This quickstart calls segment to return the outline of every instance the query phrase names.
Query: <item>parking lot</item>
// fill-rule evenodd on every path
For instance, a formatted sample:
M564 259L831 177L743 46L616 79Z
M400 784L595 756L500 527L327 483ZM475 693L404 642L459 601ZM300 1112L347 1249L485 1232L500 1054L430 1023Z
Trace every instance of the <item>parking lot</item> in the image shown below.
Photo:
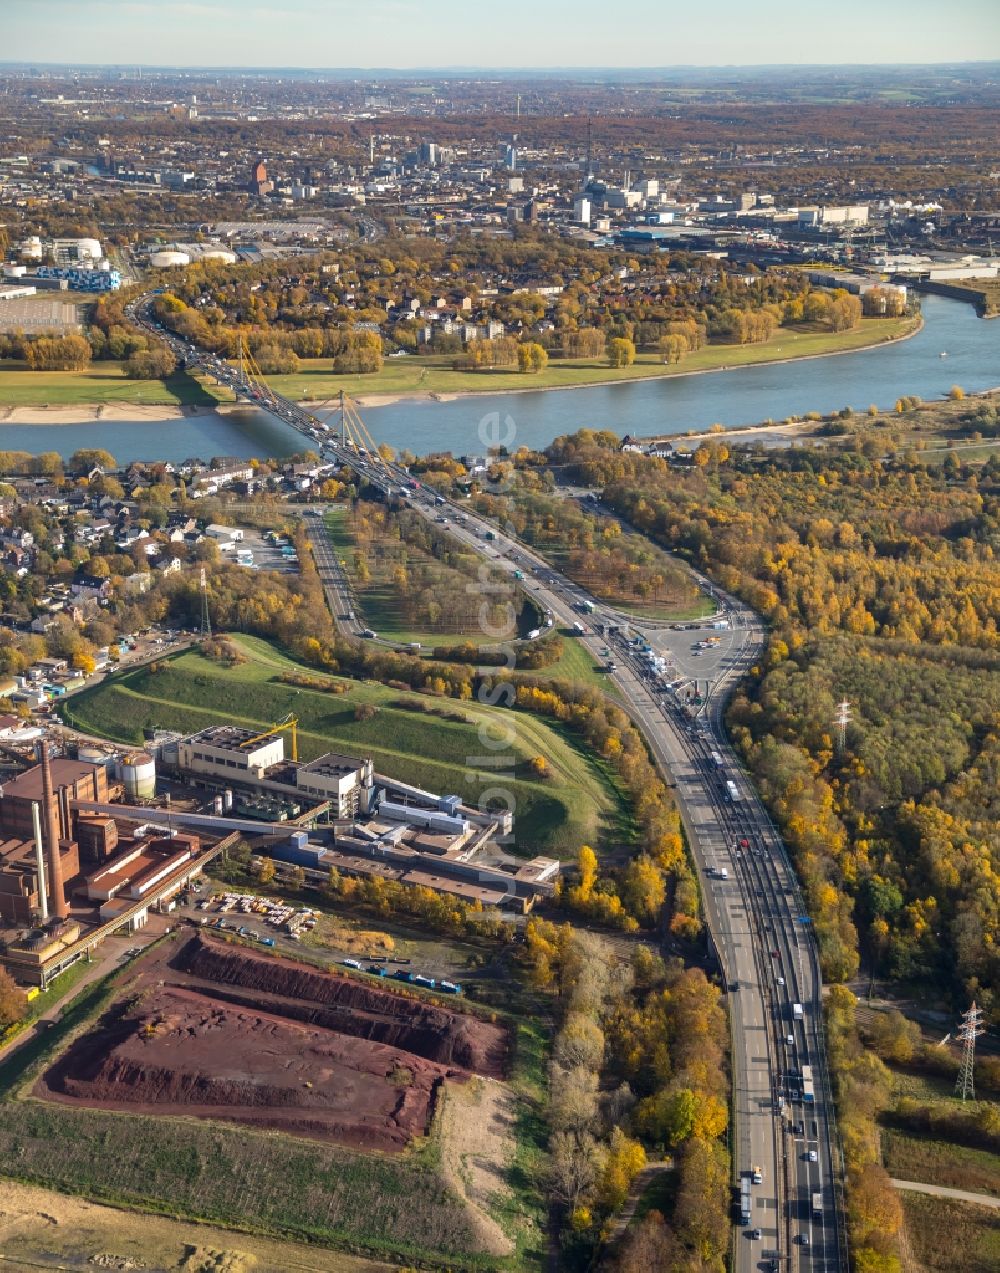
M283 573L298 573L299 565L297 558L286 551L291 546L287 540L269 538L267 533L245 528L242 542L236 545L237 551L252 553L252 563L251 568L259 570L276 571ZM232 553L233 559L237 560L236 553Z

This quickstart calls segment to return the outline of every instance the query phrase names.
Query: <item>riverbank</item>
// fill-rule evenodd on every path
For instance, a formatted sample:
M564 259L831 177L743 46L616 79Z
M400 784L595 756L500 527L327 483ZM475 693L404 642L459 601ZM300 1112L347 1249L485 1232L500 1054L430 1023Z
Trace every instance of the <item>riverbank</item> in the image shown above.
M416 356L387 360L381 372L364 376L333 376L318 368L307 368L293 375L268 377L274 390L317 410L332 409L341 390L363 407L378 408L409 402L448 402L484 395L511 395L612 386L730 371L751 366L774 366L803 360L859 352L908 339L922 330L922 317L895 319L865 319L859 327L845 332L809 332L780 329L766 345L710 345L687 355L680 364L664 365L656 354L640 354L632 366L612 371L603 360L553 360L541 373L455 371L450 356Z
M210 416L219 412L219 407L211 408L161 404L103 404L11 406L0 406L0 424L44 426L60 426L98 422L131 424L156 423Z
M687 355L682 363L667 367L654 354L641 354L632 366L612 371L602 360L554 360L542 373L501 372L481 373L453 370L451 355L388 359L380 372L366 376L333 375L329 360L306 360L298 373L267 378L275 391L316 411L334 409L342 390L364 407L384 407L406 402L444 402L490 394L520 394L599 387L691 376L856 352L907 339L921 329L919 319L865 319L858 328L839 333L780 330L766 345L710 346ZM0 369L0 424L33 425L128 421L169 421L192 415L211 414L230 397L207 380L180 372L164 381L127 380L119 363L96 363L81 372L40 372Z

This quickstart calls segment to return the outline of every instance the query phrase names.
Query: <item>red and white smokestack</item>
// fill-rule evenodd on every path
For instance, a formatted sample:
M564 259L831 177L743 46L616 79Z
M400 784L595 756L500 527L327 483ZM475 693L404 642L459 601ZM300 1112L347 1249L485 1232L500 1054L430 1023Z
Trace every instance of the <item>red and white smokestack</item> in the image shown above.
M48 748L42 741L39 745L42 773L42 799L49 881L48 893L51 913L55 918L66 918L69 909L66 901L59 847L59 833L55 805Z

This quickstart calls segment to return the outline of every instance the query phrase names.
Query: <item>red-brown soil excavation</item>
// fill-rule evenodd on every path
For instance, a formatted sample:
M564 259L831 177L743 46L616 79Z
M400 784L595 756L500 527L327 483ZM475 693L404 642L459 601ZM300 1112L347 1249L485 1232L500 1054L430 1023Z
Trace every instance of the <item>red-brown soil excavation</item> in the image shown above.
M227 1119L368 1149L397 1150L428 1129L438 1087L445 1078L462 1079L473 1073L500 1075L506 1051L504 1030L468 1015L290 961L262 958L237 947L195 938L168 962L166 952L141 962L127 1000L122 1000L55 1062L38 1084L39 1096L96 1107Z

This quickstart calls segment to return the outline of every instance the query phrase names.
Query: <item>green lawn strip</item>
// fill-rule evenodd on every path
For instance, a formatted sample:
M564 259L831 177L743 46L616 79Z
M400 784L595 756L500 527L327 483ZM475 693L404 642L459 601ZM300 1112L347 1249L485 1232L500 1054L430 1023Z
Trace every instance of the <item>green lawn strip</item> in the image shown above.
M215 407L219 402L231 401L231 395L214 386L210 381L179 370L165 380L142 381L126 378L121 362L95 362L87 369L76 372L47 371L35 372L22 367L8 370L9 364L0 364L0 405L23 406L109 405L155 405Z
M896 1178L945 1186L1000 1197L1000 1155L991 1152L896 1128L883 1128L881 1132L883 1163L890 1174Z
M561 632L563 643L563 651L559 659L541 669L527 672L529 676L539 676L549 679L561 679L593 686L612 696L617 696L617 692L605 673L598 670L600 665L586 647L569 634L568 630Z
M661 1171L652 1176L637 1202L633 1223L640 1221L651 1211L657 1210L665 1217L670 1217L673 1213L679 1182L678 1174L674 1171Z
M908 1242L914 1256L914 1266L926 1273L955 1273L956 1268L965 1273L994 1273L1000 1265L1000 1211L949 1199L902 1191L900 1195L904 1211Z

